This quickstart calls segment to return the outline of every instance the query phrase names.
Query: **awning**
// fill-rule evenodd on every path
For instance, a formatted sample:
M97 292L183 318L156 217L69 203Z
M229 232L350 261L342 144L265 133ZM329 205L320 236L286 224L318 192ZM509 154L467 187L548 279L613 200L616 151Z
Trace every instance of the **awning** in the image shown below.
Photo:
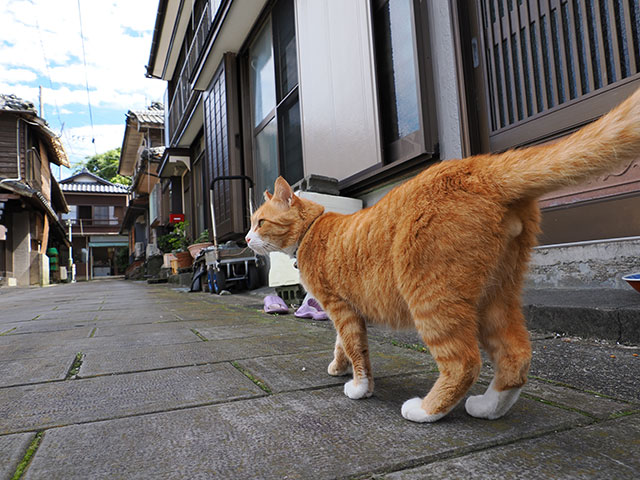
M191 168L190 161L190 153L189 149L177 148L166 148L161 160L161 165L158 171L158 175L162 178L168 178L174 176L182 176L183 173Z
M126 247L128 246L128 242L120 242L116 241L114 242L89 242L89 247Z
M88 243L90 247L124 247L129 245L129 241L127 236L119 235L91 235L89 238L89 243Z

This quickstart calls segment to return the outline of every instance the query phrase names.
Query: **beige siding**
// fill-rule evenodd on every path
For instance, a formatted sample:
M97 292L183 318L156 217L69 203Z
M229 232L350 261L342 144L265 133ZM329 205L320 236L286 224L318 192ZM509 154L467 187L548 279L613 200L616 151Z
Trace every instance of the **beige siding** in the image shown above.
M40 147L39 149L42 162L40 174L41 174L41 192L47 201L51 203L51 171L47 151L44 145L40 141Z
M380 163L382 159L380 141L376 90L373 59L370 6L368 0L336 0L318 1L296 0L296 12L303 147L305 174L321 174L342 180Z

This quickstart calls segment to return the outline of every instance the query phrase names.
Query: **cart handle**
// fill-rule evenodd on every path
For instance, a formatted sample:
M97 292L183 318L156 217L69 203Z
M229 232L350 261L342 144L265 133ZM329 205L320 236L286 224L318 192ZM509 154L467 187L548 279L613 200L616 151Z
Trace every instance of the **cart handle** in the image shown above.
M213 189L215 184L217 181L228 180L239 180L248 181L249 183L250 188L254 188L254 183L252 179L248 176L244 175L231 175L229 176L220 176L216 177L212 180L210 185L210 189Z
M216 260L218 255L217 246L218 248L217 238L217 234L213 193L214 187L216 182L226 180L243 180L243 186L245 181L249 181L249 197L248 201L250 216L253 216L253 205L252 201L254 182L249 176L243 175L229 175L227 176L219 176L212 179L210 186L211 195L210 196L210 210L213 234L213 241L216 252Z

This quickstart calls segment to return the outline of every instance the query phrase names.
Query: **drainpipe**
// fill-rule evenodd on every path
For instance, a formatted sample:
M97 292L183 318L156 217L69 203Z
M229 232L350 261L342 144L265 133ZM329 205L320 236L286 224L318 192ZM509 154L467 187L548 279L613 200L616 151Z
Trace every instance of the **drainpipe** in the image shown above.
M73 270L73 253L72 240L73 242L72 235L72 223L70 218L68 221L67 219L68 227L69 240L70 244L69 249L68 273L70 280L71 278L70 283L74 283L74 278L72 270Z
M17 166L17 170L18 178L7 178L0 180L0 185L4 182L11 181L22 181L21 174L20 148L20 117L17 117L16 122L16 136Z

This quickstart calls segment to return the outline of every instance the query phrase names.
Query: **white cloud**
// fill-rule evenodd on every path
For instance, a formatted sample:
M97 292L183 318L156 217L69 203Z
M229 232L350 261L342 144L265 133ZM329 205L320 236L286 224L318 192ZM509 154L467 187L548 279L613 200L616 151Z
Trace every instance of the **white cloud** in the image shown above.
M109 2L81 0L83 34L85 39L86 69L84 65L77 0L11 0L0 4L0 16L3 20L0 30L0 91L11 91L35 103L37 99L37 87L23 85L35 81L35 73L47 80L43 86L49 88L49 77L54 84L63 84L45 93L50 102L54 102L59 106L87 102L86 84L88 80L92 106L125 109L141 109L152 100L162 100L165 87L164 82L145 78L145 66L148 60L158 0L114 0Z
M108 150L122 146L125 127L124 121L122 124L112 125L107 124L101 125L87 126L77 127L63 130L62 140L72 163L76 163L82 160L86 157L95 155L96 153L102 153ZM95 137L95 143L92 141Z
M143 109L153 101L162 101L166 85L163 81L147 79L145 74L159 0L112 0L108 1L80 0L86 59L86 69L83 56L77 0L0 0L0 93L11 93L38 105L39 83L43 88L42 94L47 119L58 134L62 129L62 141L73 164L87 157L120 146L123 140L126 111ZM92 130L89 121L87 82L95 125Z
M7 82L13 84L23 82L32 82L36 80L38 76L33 70L22 68L7 68L6 66L0 65L0 82Z

